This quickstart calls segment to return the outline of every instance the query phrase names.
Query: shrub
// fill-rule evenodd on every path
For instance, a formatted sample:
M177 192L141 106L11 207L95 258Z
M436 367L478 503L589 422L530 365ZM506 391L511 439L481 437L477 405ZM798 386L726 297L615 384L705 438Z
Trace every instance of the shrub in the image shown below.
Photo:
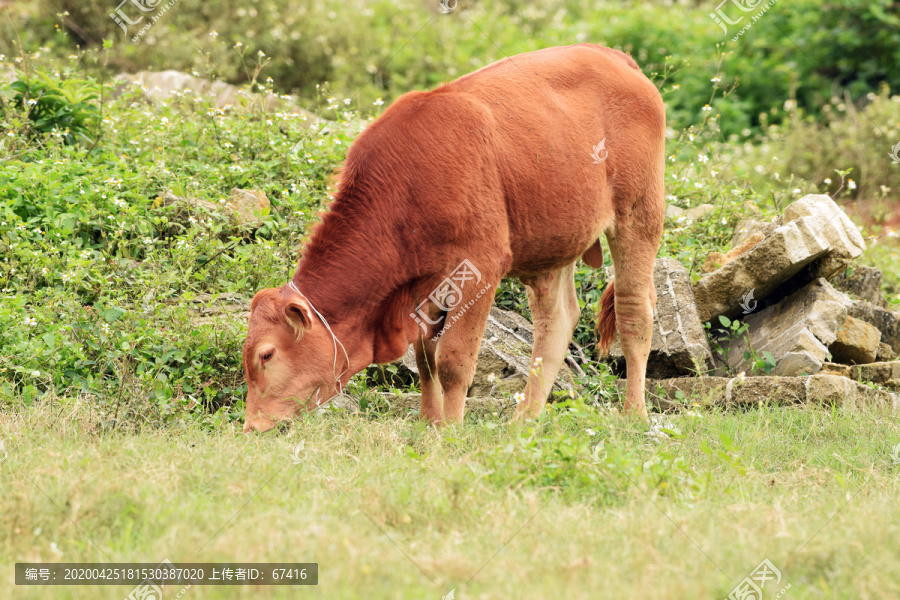
M95 82L84 79L59 79L39 70L30 74L23 72L18 72L18 79L10 84L6 88L0 87L0 97L9 100L14 108L20 109L30 122L27 133L55 134L63 138L66 144L72 145L78 140L91 143L100 113L96 101L99 95L99 89ZM13 116L7 115L7 120Z
M776 4L735 42L708 16L715 4L591 2L587 0L545 0L520 3L507 0L469 0L447 15L438 14L437 2L362 0L334 3L323 0L260 1L237 5L217 0L199 4L179 2L167 10L147 33L136 36L151 14L125 32L108 16L113 8L104 0L41 0L41 10L28 22L31 42L64 44L45 15L59 14L74 43L95 47L106 37L117 41L110 65L120 70L133 71L161 66L200 73L239 83L252 79L233 49L238 42L251 58L262 52L272 61L268 71L279 91L302 95L311 105L318 104L317 87L329 83L332 93L356 99L366 108L379 96L388 101L411 89L430 88L506 56L550 46L590 41L631 52L646 73L666 89L677 91L668 98L670 124L678 130L698 121L708 100L708 80L719 74L726 86L738 82L737 92L717 105L726 135L762 126L759 115L789 99L815 117L836 90L846 90L855 101L883 83L900 90L900 29L892 0L835 0L823 11L819 0L796 0ZM16 46L0 44L0 51L14 52Z

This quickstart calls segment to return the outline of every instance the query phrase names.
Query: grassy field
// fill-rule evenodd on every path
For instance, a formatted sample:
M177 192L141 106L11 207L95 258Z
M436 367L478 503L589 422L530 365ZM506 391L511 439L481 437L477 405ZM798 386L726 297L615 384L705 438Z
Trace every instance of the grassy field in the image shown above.
M0 415L9 454L0 466L0 561L135 562L183 561L318 562L319 585L298 591L287 588L192 587L184 598L440 598L455 588L456 598L723 598L766 558L782 573L780 585L766 587L767 599L789 584L784 598L888 598L900 596L900 465L890 456L900 437L897 418L877 412L761 405L745 412L724 413L714 409L671 416L671 436L658 438L611 411L575 405L558 406L538 422L516 426L488 417L436 432L411 419L333 411L309 415L279 435L242 436L235 427L211 433L197 428L152 428L131 434L100 433L87 407L74 408L44 403L25 413ZM0 589L10 589L14 598L122 598L128 587L12 587L12 568L0 570Z
M889 0L835 0L825 12L817 0L780 2L737 42L728 42L708 15L716 3L464 0L452 15L440 15L434 2L380 0L178 3L137 43L122 35L106 0L37 0L0 8L0 570L0 598L125 598L131 587L15 587L14 562L318 562L319 586L305 589L194 586L180 598L444 598L472 599L567 598L725 598L766 559L781 572L781 582L766 586L764 598L900 598L900 420L882 411L770 404L738 409L698 406L671 416L664 436L616 414L615 380L604 366L587 359L578 397L526 425L510 425L503 416L467 417L465 424L435 431L411 416L380 413L376 401L362 415L330 410L304 416L290 427L264 435L240 435L246 390L241 363L247 304L258 289L284 284L295 269L298 250L333 194L333 175L362 127L405 91L429 88L510 54L577 41L602 43L633 53L667 104L666 201L681 208L714 205L706 219L668 221L659 256L678 259L696 278L709 251L726 251L742 218L774 219L787 204L809 193L828 193L861 224L869 249L857 262L882 268L889 303L900 307L900 253L897 212L900 168L887 156L900 138L899 24ZM240 85L245 95L228 107L188 92L152 99L137 85L118 86L116 74L169 68ZM607 275L578 263L576 281L584 313L574 338L592 357L593 315ZM233 188L264 191L272 204L251 227L238 224L224 205ZM521 284L504 281L494 303L528 315ZM349 392L371 400L380 386L359 375ZM259 101L263 94L279 94L284 102L272 112Z

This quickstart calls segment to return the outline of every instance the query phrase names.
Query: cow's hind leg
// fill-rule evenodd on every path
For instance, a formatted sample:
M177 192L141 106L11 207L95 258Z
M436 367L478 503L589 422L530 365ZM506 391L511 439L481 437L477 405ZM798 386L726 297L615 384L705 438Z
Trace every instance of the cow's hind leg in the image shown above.
M660 194L658 201L654 197L647 205L646 214L629 215L630 218L618 218L614 230L608 231L607 235L615 271L615 315L619 338L626 362L627 384L624 413L646 417L647 413L644 400L645 379L647 363L651 347L653 328L652 312L656 299L653 277L654 264L661 237L664 205Z
M432 423L440 423L443 404L441 387L437 370L436 351L437 343L423 334L414 343L414 349L421 387L421 408L420 417Z
M580 316L574 281L574 262L566 267L538 276L523 278L534 323L534 343L532 353L532 366L525 394L525 399L517 408L516 418L532 418L539 415L559 372Z

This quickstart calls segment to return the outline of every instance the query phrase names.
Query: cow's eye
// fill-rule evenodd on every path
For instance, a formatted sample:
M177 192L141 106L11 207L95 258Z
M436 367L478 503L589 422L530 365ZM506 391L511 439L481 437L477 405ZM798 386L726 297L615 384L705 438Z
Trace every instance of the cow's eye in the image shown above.
M271 359L276 351L274 349L270 349L265 351L260 355L260 360L264 363Z

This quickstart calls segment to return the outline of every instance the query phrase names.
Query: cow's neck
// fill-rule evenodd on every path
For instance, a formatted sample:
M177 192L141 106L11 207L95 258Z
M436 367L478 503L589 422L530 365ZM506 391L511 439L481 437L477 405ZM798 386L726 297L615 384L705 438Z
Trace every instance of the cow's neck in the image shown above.
M386 362L397 359L408 347L407 330L414 336L415 324L409 317L405 291L412 276L410 261L404 259L405 252L399 249L404 241L379 237L386 230L364 217L355 219L342 216L339 204L327 214L307 245L292 281L328 322L351 356L351 368L355 373L373 362ZM408 324L401 318L401 314L407 317Z

